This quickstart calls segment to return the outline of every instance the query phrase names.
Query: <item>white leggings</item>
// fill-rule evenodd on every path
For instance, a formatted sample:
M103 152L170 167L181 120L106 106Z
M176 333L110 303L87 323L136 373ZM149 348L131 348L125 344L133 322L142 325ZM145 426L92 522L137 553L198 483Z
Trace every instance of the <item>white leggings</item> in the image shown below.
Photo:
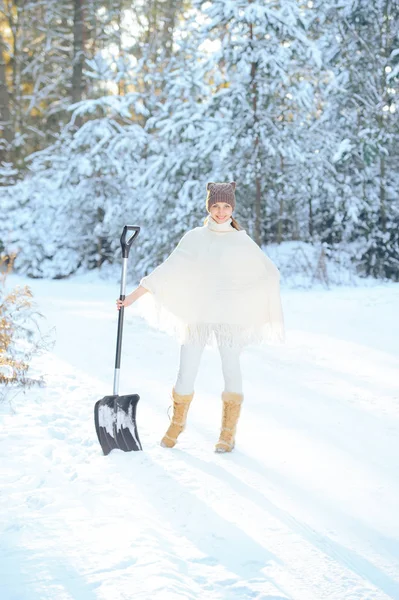
M194 384L198 371L202 354L205 346L200 344L182 344L180 351L180 364L176 382L174 387L176 392L181 395L186 395L194 392ZM240 358L241 348L224 346L218 345L220 355L225 386L224 391L238 393L242 393L242 380L240 364Z

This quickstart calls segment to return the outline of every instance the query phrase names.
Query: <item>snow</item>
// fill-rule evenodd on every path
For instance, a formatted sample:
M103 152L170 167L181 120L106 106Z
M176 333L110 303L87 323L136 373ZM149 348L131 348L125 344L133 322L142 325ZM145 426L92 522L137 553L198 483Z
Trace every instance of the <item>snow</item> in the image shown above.
M105 427L106 432L113 437L114 435L115 412L109 406L105 405L99 407L99 419L101 426Z
M345 138L340 143L338 148L334 154L332 158L332 160L334 163L338 162L342 159L344 155L350 153L353 147L349 139Z
M399 353L399 284L282 291L288 339L284 347L247 348L242 356L245 402L238 428L236 450L228 456L213 453L220 425L222 380L218 351L208 348L203 356L187 427L174 450L158 445L168 425L169 393L177 371L179 345L170 337L149 328L130 308L126 313L119 393L140 393L136 419L144 452L102 454L95 433L93 416L94 402L112 391L117 314L113 304L119 292L119 283L104 282L92 275L57 281L35 280L28 282L50 326L56 325L57 341L53 351L36 360L35 368L46 373L47 388L29 391L0 406L0 481L0 600L386 600L399 598L399 457L399 390L398 381ZM11 276L9 284L26 283L21 277Z

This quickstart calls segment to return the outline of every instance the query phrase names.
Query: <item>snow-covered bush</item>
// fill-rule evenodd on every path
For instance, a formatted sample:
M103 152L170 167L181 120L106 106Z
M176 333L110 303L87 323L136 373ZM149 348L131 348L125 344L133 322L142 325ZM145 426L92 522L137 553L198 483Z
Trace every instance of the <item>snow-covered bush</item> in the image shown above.
M356 275L356 269L352 258L358 248L344 244L336 244L333 248L324 243L309 243L298 241L290 241L279 244L271 244L264 247L264 251L275 263L280 271L282 285L286 287L296 287L310 288L314 286L321 286L327 288L336 285L352 285L358 282L360 278Z
M366 241L365 239L360 257L355 262L360 273L377 278L388 279L395 281L399 281L399 214L387 221L385 228L382 228L380 223L377 221L373 223L367 232Z
M139 125L122 126L115 120L103 118L88 121L76 133L66 130L54 146L31 157L31 174L23 181L12 187L1 189L2 204L6 206L6 217L0 226L0 237L6 252L16 252L15 266L18 271L33 277L46 277L55 278L66 277L81 267L88 269L98 267L105 261L112 261L119 247L119 237L124 224L134 218L136 198L135 189L126 184L129 177L134 182L134 175L139 178L138 167L146 134Z

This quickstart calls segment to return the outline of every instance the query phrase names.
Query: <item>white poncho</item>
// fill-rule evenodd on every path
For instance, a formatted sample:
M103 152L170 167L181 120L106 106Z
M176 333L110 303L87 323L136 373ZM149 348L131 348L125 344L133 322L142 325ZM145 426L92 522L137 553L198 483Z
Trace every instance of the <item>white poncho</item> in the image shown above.
M280 296L279 271L272 262L244 230L238 231L231 226L231 219L219 225L210 216L207 225L188 231L168 258L139 283L152 294L145 294L139 301L139 312L154 326L175 335L180 343L200 342L213 346L216 340L222 345L239 346L267 341L284 340L284 327Z

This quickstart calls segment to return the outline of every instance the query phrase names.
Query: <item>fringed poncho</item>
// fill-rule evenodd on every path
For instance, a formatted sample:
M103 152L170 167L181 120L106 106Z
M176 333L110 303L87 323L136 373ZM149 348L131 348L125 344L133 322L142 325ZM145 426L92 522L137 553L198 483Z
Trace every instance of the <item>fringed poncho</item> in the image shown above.
M244 230L238 231L231 226L231 219L221 225L209 217L208 224L188 231L182 238L175 249L166 260L140 281L141 285L151 293L140 297L138 311L148 322L159 329L175 335L180 343L197 343L214 345L216 340L220 345L241 346L268 341L282 341L284 337L284 326L280 295L279 270Z

